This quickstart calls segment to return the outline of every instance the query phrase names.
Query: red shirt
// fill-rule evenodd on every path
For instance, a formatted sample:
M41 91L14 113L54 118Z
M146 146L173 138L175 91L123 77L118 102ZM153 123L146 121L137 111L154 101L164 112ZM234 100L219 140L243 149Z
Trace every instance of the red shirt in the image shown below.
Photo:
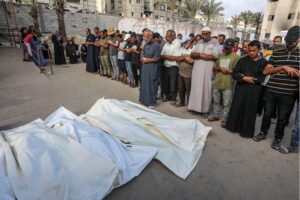
M34 36L30 33L29 35L28 33L24 39L24 42L29 43L30 43L30 41L33 37Z

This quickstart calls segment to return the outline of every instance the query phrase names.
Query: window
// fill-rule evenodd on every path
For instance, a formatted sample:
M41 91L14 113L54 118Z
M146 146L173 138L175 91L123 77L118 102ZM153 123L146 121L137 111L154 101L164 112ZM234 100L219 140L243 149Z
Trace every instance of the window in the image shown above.
M161 5L160 8L161 11L165 11L165 5Z
M131 12L131 16L135 15L133 14L135 13Z
M154 5L154 9L157 10L159 10L159 3L155 3Z
M131 4L131 0L129 0L129 4Z
M269 0L272 2L278 2L280 0Z
M143 13L141 13L141 18L143 18Z
M300 13L298 13L297 18L298 19L300 19Z
M269 21L273 21L275 16L273 15L269 15L268 20Z
M289 13L288 16L287 20L288 18L288 20L293 19L294 19L295 15L295 13Z
M270 33L265 33L265 38L270 38Z
M140 3L140 0L136 0L136 3Z
M155 15L155 19L158 19L158 15Z

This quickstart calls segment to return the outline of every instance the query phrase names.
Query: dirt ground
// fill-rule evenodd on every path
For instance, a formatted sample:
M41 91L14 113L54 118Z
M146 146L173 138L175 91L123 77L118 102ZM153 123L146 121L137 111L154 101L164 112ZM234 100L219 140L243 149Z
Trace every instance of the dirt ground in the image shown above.
M199 115L190 113L184 108L175 108L166 103L160 103L156 110L175 117L186 118L196 118L206 125L213 127L213 131L209 134L203 154L194 170L186 180L180 179L157 161L152 161L140 175L126 185L111 192L105 199L110 200L124 200L128 199L137 200L160 199L164 200L203 199L215 199L220 200L224 199L263 200L269 199L276 200L294 200L299 199L299 154L283 155L270 148L273 137L274 123L267 140L257 143L249 139L242 138L221 128L219 122L210 123L200 118ZM21 58L21 50L12 48L0 48L0 130L13 128L39 118L43 119L62 105L76 114L85 113L100 97L120 99L126 99L137 102L139 92L137 88L132 89L118 82L109 80L98 75L86 73L84 64L53 66L54 74L48 76L39 73L39 69L30 62L23 62ZM291 132L290 125L285 132L284 145L289 143ZM259 130L261 118L257 119L256 129Z

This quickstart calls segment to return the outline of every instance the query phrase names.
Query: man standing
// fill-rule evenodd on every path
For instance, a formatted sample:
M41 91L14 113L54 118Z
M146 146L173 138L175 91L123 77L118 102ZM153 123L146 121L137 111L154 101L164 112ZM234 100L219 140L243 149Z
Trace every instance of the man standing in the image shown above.
M233 85L233 79L231 75L234 67L239 59L239 56L232 51L235 41L230 38L225 41L223 53L220 55L216 63L215 70L217 73L213 83L213 110L212 114L208 119L210 122L219 120L219 117L221 120L221 127L225 127L229 112L230 108L232 95ZM221 117L220 115L221 107L220 103L222 98L223 105Z
M118 41L116 36L116 32L113 28L108 30L109 40L108 39L109 49L109 53L111 64L113 68L113 75L112 79L115 80L113 79L119 80L119 68L117 60L118 51L117 49L119 46L119 41Z
M86 36L87 53L86 71L89 72L93 73L97 72L98 68L98 67L95 61L95 48L94 44L95 40L95 37L92 33L91 35L91 30L88 28L85 29L85 30L87 37Z
M278 113L277 118L277 122L275 132L275 138L271 146L274 150L279 150L281 141L284 135L284 130L287 124L288 124L289 118L294 106L296 98L299 93L299 67L300 61L298 42L299 44L299 26L295 26L290 28L285 38L286 48L282 49L275 50L263 72L265 76L266 75L271 75L270 79L266 85L266 90L264 96L265 104L264 109L264 113L260 133L253 138L254 141L260 141L266 139L271 123L271 119L275 108L277 108Z
M165 87L166 99L173 102L170 103L172 104L176 104L177 90L178 69L178 65L175 59L175 57L177 54L180 48L180 43L175 40L176 38L176 34L174 30L168 30L165 37L166 41L166 42L162 50L161 55L164 60L165 72L165 77L164 79L165 83Z
M175 58L176 61L178 62L179 68L178 84L179 94L180 101L175 104L174 106L176 107L180 107L185 106L185 100L187 96L187 102L188 102L190 94L191 86L191 79L193 67L194 60L192 59L191 59L190 55L193 49L193 44L189 35L185 35L181 41L182 45L181 49L180 49Z
M219 34L218 37L219 44L218 53L219 55L222 54L223 47L225 40L226 36L223 34Z
M154 41L153 37L153 33L149 30L145 30L143 34L143 38L146 43L142 52L141 59L143 66L142 64L141 79L141 83L139 101L146 106L147 106L151 109L153 109L156 105L156 97L158 86L158 68L160 57L160 47L158 43Z
M97 68L98 71L99 69L99 74L101 74L100 58L99 55L100 57L100 49L99 45L100 37L100 31L99 27L95 27L94 29L95 41L95 45L94 43L95 49L95 61Z
M192 81L191 92L188 105L188 109L201 113L202 118L207 118L210 106L211 101L212 85L213 69L214 63L218 55L218 50L219 44L217 39L211 38L211 30L208 26L202 29L202 35L203 39L198 42L191 54L191 58L194 59L194 64L192 74Z
M99 42L100 42L100 52L101 62L103 69L103 75L106 76L108 77L106 78L110 78L112 74L112 69L109 56L109 49L108 51L109 46L108 42L107 31L105 28L104 30L102 30L101 38Z
M232 75L237 82L235 85L234 94L232 98L232 102L229 115L226 124L226 129L232 132L237 132L243 137L252 138L254 135L256 117L259 100L259 96L261 88L262 88L261 84L265 78L262 72L268 62L264 59L259 57L259 53L261 45L260 41L254 40L249 43L249 52L248 56L243 57L238 61L233 70Z

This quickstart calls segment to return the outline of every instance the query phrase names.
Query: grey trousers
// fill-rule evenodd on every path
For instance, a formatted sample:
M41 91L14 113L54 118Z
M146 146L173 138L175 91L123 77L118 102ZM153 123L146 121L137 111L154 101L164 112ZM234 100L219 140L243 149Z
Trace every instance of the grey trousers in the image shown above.
M224 121L226 121L228 117L229 114L232 97L232 91L230 88L229 90L223 89L213 89L213 106L212 115L215 117L219 118ZM222 100L222 106L221 103L221 98ZM221 110L222 108L222 112Z
M120 73L119 72L119 68L117 60L117 56L110 56L110 59L113 70L113 76L117 78L119 77Z

